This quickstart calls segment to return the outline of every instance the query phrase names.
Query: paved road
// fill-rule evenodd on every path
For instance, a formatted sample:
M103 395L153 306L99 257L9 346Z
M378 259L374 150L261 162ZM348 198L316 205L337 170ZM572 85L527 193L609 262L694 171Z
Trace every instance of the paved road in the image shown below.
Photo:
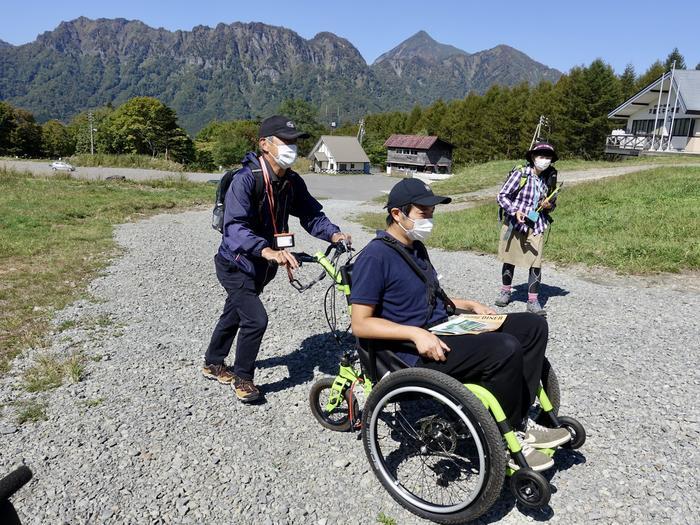
M331 198L346 200L366 201L389 190L399 180L383 175L351 175L335 176L311 174L305 174L304 178L312 194L321 198ZM110 176L122 176L131 180L146 180L184 177L193 182L204 182L220 179L221 174L203 173L183 173L167 171L146 169L102 167L77 167L74 176L95 179L104 179ZM47 161L29 161L0 159L0 168L5 167L17 170L25 170L37 175L49 176L54 174Z

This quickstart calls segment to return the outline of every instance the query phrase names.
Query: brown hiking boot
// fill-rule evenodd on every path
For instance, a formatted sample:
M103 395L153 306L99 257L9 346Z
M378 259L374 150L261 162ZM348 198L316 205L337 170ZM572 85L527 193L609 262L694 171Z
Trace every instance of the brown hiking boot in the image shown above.
M236 397L243 403L249 403L258 400L261 396L259 389L254 384L252 380L235 377L235 378L232 384Z
M216 380L220 383L230 385L234 380L236 376L223 364L205 364L202 369L202 374L209 379Z

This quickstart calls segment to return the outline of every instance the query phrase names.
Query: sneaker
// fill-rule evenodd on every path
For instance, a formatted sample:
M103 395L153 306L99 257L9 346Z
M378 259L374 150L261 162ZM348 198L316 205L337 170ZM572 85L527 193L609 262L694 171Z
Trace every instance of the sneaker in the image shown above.
M527 428L524 434L523 441L537 449L548 448L554 448L562 445L570 441L571 435L568 430L561 428L551 428L545 427L537 423L532 420L528 420Z
M496 306L503 307L507 306L510 303L511 299L511 293L504 290L501 290L494 303Z
M544 471L554 466L554 460L550 457L536 449L524 440L524 433L520 432L515 432L520 442L523 454L530 468L534 471ZM509 454L508 466L513 470L518 470L520 468L512 456Z
M540 304L537 299L533 301L528 300L527 303L526 311L532 313L546 317L547 313L544 308Z
M255 386L252 380L235 377L233 384L233 388L236 396L242 403L249 403L258 400L261 396L260 390Z
M202 374L209 379L216 380L220 383L228 385L232 383L236 376L223 364L205 364L202 369Z

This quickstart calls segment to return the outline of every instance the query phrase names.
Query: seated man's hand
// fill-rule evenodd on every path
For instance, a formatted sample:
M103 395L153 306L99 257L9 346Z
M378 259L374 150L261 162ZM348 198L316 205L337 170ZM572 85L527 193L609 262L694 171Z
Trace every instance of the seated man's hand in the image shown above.
M474 314L481 315L495 315L498 313L494 309L486 305L477 302L473 302L472 306L472 310Z
M350 234L342 233L343 232L339 232L334 234L333 235L330 242L334 244L339 242L342 240L344 240L348 246L352 244L352 238Z
M432 333L426 330L420 330L413 339L413 341L416 346L418 353L424 358L436 361L446 361L446 357L445 354L450 351L450 348L440 339Z

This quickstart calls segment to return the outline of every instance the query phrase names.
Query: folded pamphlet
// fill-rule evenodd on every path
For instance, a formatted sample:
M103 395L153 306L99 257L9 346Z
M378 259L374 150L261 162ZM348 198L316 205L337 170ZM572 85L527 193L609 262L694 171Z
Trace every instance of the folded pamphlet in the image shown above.
M428 329L433 333L437 335L454 335L477 334L494 331L498 330L506 319L506 315L488 315L462 314L457 316L454 316L447 321Z

